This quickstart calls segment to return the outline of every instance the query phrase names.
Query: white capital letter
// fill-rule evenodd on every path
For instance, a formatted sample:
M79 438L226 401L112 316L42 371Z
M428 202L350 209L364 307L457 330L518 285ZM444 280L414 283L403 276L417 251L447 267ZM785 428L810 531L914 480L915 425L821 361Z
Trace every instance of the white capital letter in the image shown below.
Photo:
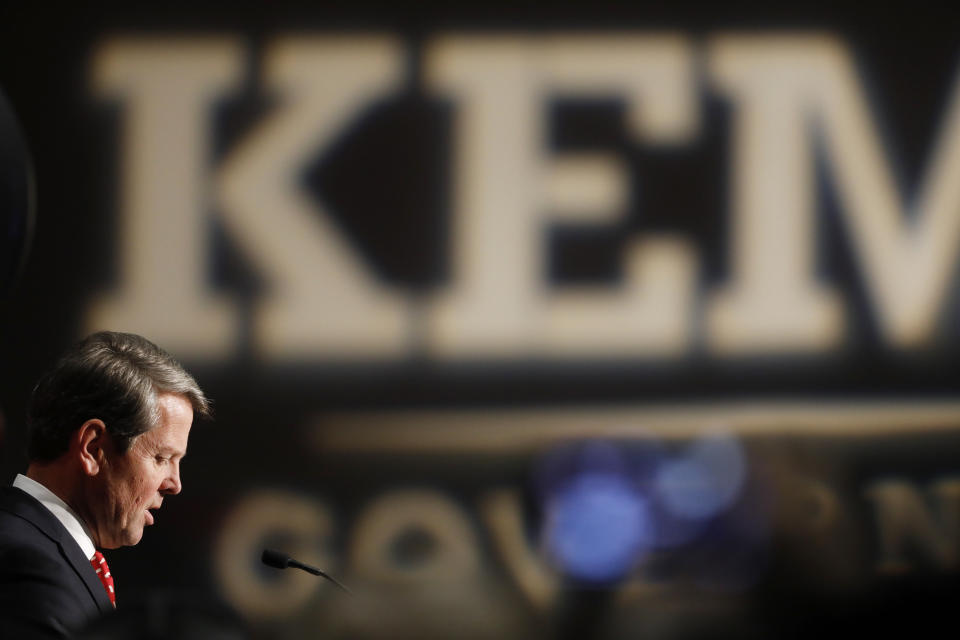
M118 237L120 248L117 289L91 303L86 322L89 329L116 328L144 333L173 352L205 357L223 356L234 347L237 317L233 306L209 289L205 267L208 251L208 199L205 190L210 142L208 121L211 105L238 81L242 67L241 48L234 42L216 38L172 39L154 40L114 40L101 47L93 61L93 85L99 94L124 100L122 140Z
M590 355L608 357L676 354L688 344L695 259L686 243L653 236L635 241L627 250L624 282L620 287L572 289L550 294L546 284L546 234L550 220L610 222L626 213L626 169L614 157L580 154L551 158L546 137L549 100L559 97L622 98L628 104L629 124L636 135L659 143L688 137L694 126L691 55L685 42L676 38L627 37L451 38L439 41L427 50L426 75L433 86L454 97L456 106L454 206L452 232L454 286L437 299L432 312L431 347L443 357L557 357Z
M254 337L259 352L270 357L299 358L318 356L376 357L399 352L407 344L408 308L399 294L376 282L322 207L299 184L306 164L337 139L364 108L396 88L402 74L402 52L394 42L379 38L338 37L303 40L283 40L268 48L265 57L265 83L280 101L276 111L230 154L220 174L219 191L227 226L267 279L267 291L255 310Z

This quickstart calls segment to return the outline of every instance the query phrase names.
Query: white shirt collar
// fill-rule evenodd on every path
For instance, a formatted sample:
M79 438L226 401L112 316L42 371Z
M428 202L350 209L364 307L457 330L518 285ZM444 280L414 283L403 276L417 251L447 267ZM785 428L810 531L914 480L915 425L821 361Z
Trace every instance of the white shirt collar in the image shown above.
M78 515L61 499L43 485L24 475L18 473L12 485L22 490L36 499L58 519L76 541L88 559L93 559L96 549L88 530Z

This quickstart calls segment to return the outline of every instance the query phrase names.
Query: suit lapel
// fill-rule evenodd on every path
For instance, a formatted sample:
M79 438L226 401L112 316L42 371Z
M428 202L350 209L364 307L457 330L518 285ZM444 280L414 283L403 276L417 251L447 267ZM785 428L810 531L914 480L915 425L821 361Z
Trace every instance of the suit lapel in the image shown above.
M114 608L110 601L102 582L89 561L84 555L79 546L69 533L65 532L67 534L61 538L60 544L61 550L74 570L84 583L102 613L111 612Z
M3 491L12 503L12 511L17 515L32 523L35 527L59 546L61 554L86 587L87 591L101 613L112 611L114 607L111 603L104 587L98 576L76 541L53 514L38 501L25 492L15 487L4 487Z

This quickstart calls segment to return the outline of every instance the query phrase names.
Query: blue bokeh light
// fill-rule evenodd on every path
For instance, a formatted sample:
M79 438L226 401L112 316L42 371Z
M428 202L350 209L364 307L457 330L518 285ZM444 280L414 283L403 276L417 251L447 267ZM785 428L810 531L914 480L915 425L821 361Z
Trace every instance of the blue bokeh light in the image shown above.
M656 475L655 483L657 495L666 507L678 516L691 519L704 519L714 517L731 506L738 498L744 483L746 472L746 460L740 444L732 437L716 434L699 440L691 445L686 454L676 459L664 462Z
M747 455L737 437L715 430L677 451L652 437L625 443L599 440L562 443L543 453L536 466L532 484L543 510L541 540L547 556L563 574L587 584L606 585L618 582L653 557L664 558L663 552L702 553L720 543L728 552L743 537L716 539L723 527L741 519L736 513L751 506L743 504L748 473ZM718 572L725 573L727 566L710 554L703 560Z
M547 547L553 557L567 574L582 580L596 582L609 582L620 578L631 570L642 551L650 545L652 536L648 503L622 475L606 472L586 472L574 477L556 493L548 505L546 533Z

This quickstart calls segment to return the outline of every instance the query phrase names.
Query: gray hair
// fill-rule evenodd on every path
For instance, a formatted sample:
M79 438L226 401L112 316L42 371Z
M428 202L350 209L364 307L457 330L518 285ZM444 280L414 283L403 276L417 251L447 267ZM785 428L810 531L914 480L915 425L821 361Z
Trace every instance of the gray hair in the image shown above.
M32 461L52 461L67 451L71 434L85 422L96 418L102 420L121 452L126 452L135 438L156 426L160 421L159 393L172 393L186 396L196 417L211 418L211 404L190 374L165 351L139 335L104 331L93 334L72 347L42 376L33 390L27 416L28 434L28 458Z

